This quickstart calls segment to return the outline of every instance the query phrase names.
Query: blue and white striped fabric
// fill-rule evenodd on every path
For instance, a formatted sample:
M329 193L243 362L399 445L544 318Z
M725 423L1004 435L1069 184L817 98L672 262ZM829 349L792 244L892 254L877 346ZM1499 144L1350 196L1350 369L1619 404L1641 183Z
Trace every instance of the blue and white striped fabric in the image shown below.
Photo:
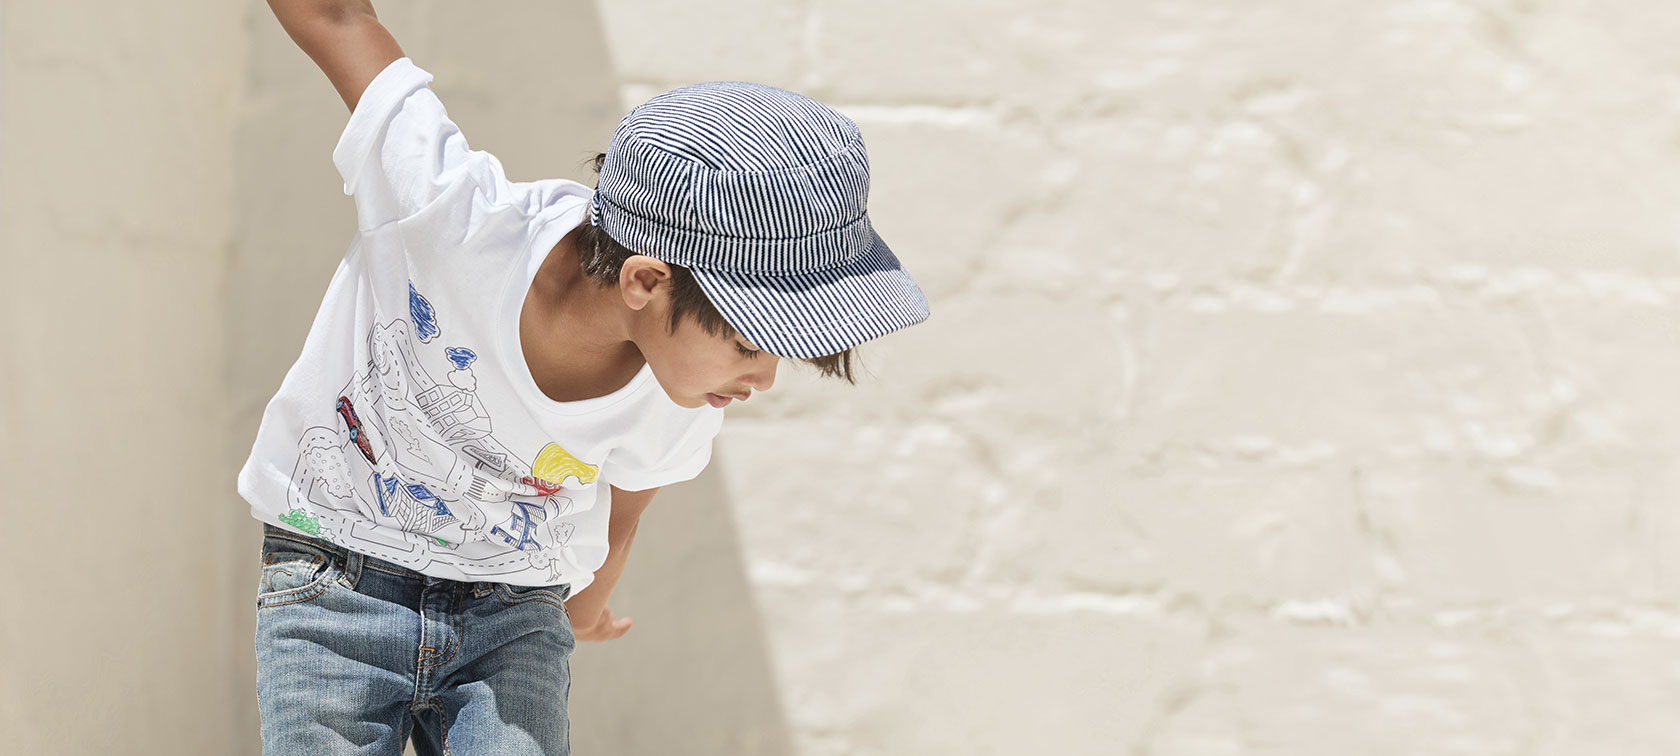
M669 91L636 108L618 124L609 145L591 210L593 222L615 240L635 252L689 268L712 303L735 329L761 349L783 357L806 358L832 354L928 319L930 312L924 295L873 228L866 211L869 169L862 136L853 121L808 97L772 87L741 82L712 82Z

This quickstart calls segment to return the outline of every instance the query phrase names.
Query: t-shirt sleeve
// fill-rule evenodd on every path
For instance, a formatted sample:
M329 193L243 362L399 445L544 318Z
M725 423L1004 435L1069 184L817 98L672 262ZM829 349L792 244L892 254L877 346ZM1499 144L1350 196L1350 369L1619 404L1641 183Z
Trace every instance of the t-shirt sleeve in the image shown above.
M657 434L638 439L639 443L632 443L613 448L604 463L603 478L611 485L627 491L646 490L689 480L699 475L709 462L714 438L722 427L723 411L701 411L674 433Z
M333 160L344 180L344 192L355 197L359 228L368 229L407 218L453 189L466 189L479 194L492 205L509 195L511 187L498 160L488 153L471 149L429 86L432 76L405 57L392 62L365 88L333 152Z

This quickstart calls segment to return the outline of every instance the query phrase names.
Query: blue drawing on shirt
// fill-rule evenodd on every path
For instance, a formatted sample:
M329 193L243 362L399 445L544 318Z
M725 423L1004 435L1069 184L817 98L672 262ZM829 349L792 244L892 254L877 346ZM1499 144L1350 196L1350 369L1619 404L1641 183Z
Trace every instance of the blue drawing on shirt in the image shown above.
M423 343L428 343L440 333L440 328L437 323L434 310L428 300L418 293L411 281L409 287L410 298L409 303L411 316L415 325L416 334Z
M441 500L423 485L415 484L404 485L396 476L386 476L376 472L378 484L376 490L378 494L381 513L398 519L406 529L422 532L435 532L442 523L437 521L447 518L453 520L454 515Z
M446 352L447 358L454 364L457 370L466 370L476 358L476 354L472 350L462 347L447 347Z
M548 514L543 506L513 499L514 508L511 526L518 531L518 539L498 525L491 528L491 534L501 536L504 541L523 551L528 549L539 549L543 546L529 536L538 523L533 516L533 510L537 516L546 521Z

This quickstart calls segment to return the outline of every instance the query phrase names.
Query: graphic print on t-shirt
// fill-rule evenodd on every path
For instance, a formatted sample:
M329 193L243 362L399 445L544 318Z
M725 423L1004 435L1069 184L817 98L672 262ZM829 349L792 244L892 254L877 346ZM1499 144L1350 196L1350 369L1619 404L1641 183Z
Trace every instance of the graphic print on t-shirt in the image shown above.
M558 444L548 443L530 465L491 436L492 421L478 397L471 366L478 356L468 347L452 346L442 349L453 368L444 384L434 380L415 356L415 335L407 319L376 323L368 335L368 362L339 393L332 409L335 427L313 426L301 435L291 488L292 511L281 519L317 536L422 571L432 558L427 549L393 554L389 540L363 538L356 520L368 520L391 529L425 536L439 547L452 551L469 542L476 545L471 559L456 553L453 566L486 575L546 568L557 582L560 569L544 551L567 543L576 526L560 519L572 510L572 499L561 494L567 477L584 486L597 481L598 467L582 462ZM409 314L430 341L442 333L431 304L409 283Z
M410 311L415 324L417 333L422 343L428 343L439 334L439 329L435 319L435 315L429 301L419 294L411 282L409 283Z

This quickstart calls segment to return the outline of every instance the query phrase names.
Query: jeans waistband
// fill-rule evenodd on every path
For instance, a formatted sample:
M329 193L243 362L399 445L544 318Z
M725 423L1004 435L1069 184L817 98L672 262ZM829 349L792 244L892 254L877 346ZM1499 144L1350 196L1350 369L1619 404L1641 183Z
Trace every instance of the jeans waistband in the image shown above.
M360 571L365 566L402 577L425 581L440 582L459 582L427 575L378 558L362 554L341 545L302 533L289 530L264 522L264 535L299 540L333 554L344 561L346 574L353 581L359 579Z

